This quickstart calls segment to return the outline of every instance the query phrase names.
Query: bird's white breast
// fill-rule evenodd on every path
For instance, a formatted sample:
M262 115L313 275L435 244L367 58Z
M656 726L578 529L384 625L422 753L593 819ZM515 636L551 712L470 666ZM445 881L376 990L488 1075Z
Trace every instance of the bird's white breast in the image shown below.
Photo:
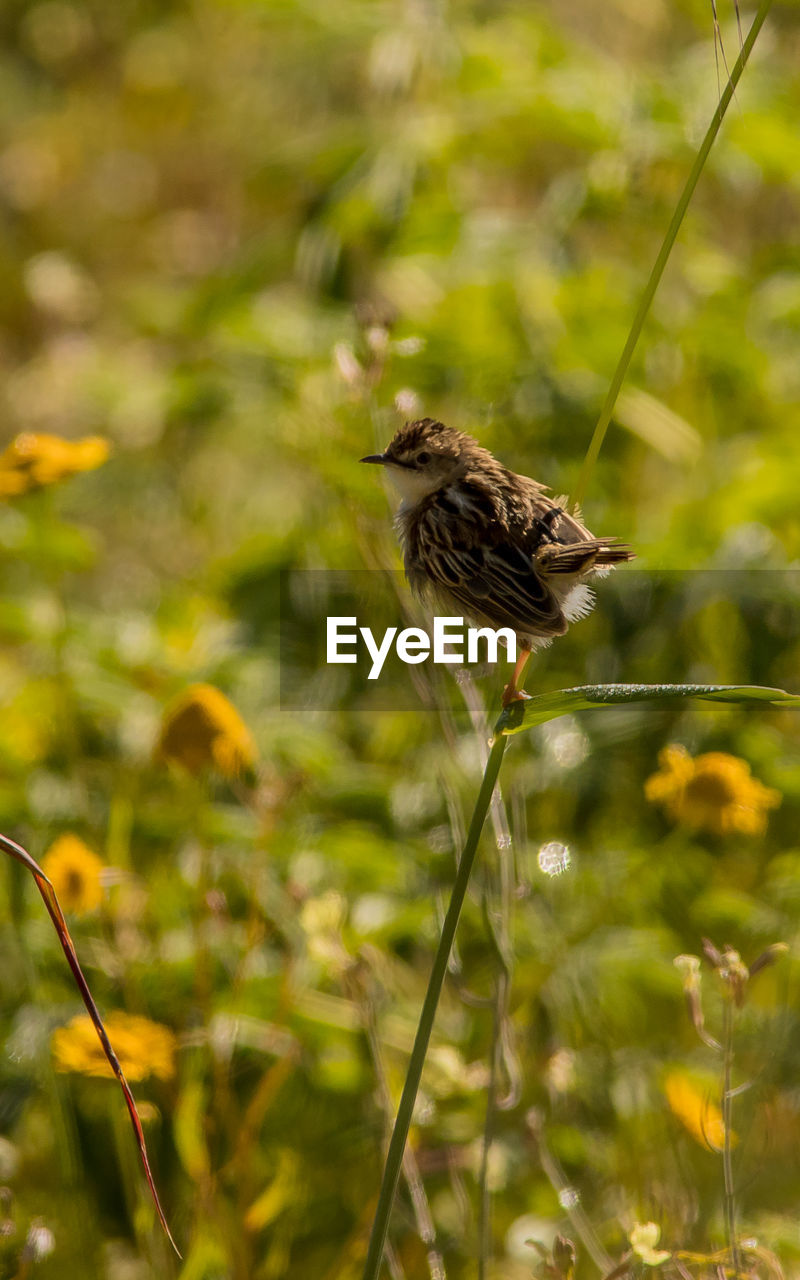
M427 496L438 488L441 482L440 478L427 474L423 471L392 466L388 466L386 470L389 478L401 498L400 514L412 509Z

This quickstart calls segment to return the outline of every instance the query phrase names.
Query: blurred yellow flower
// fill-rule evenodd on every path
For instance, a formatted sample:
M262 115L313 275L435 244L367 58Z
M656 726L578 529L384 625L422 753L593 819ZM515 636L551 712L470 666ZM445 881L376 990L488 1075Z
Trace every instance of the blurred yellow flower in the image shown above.
M750 767L744 760L722 752L707 753L693 759L683 747L672 744L659 753L659 770L645 782L645 796L649 801L662 805L671 820L692 829L703 829L719 835L733 834L760 835L766 831L768 810L777 807L781 801L781 793L765 786L751 775Z
M669 1251L655 1249L660 1236L660 1227L653 1222L636 1223L629 1234L629 1240L633 1251L646 1265L657 1266L668 1260L671 1256Z
M210 765L227 777L234 777L255 765L257 753L251 734L235 707L219 690L207 683L189 686L167 709L164 716L158 750L163 757L179 762L192 773L198 773Z
M175 1072L176 1036L169 1028L145 1018L115 1011L105 1019L107 1033L128 1081L140 1081L153 1076L165 1081L171 1079ZM63 1072L73 1072L96 1077L113 1077L113 1072L106 1058L91 1019L87 1014L80 1014L63 1027L55 1029L51 1037L51 1046L56 1068Z
M710 1150L721 1151L724 1145L725 1129L721 1111L682 1070L674 1070L666 1076L664 1088L668 1104L672 1112L683 1124L696 1141ZM737 1141L735 1134L731 1133L732 1144Z
M77 835L66 833L57 838L48 849L41 863L42 869L51 882L63 910L86 914L97 909L102 900L101 874L103 869L103 863Z
M56 483L80 472L95 469L107 460L110 448L105 440L96 436L70 441L51 434L24 432L16 437L0 455L0 498L18 496Z

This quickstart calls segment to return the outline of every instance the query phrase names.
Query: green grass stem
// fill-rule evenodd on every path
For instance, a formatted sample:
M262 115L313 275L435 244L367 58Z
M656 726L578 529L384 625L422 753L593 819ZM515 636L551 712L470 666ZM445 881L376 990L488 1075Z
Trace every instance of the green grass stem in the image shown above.
M497 735L489 755L464 846L434 961L385 1164L375 1217L372 1228L362 1280L377 1280L379 1273L395 1193L402 1166L403 1156L438 1003L448 965L450 954L481 834L497 780L507 740L506 735Z
M585 496L592 473L609 426L619 393L659 283L695 189L747 61L773 1L761 0L758 11L731 72L677 204L645 287L623 350L613 376L596 426L583 461L571 502L573 508L580 506Z

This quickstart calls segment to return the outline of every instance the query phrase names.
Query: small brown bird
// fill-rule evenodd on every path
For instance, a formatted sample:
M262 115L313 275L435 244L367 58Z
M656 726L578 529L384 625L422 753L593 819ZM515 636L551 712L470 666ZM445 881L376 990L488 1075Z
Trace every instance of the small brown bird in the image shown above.
M401 427L383 453L364 457L361 462L384 465L402 500L395 519L409 584L417 595L458 609L479 625L515 630L520 651L513 678L504 691L503 705L525 695L517 690L517 681L532 650L567 632L568 624L590 613L595 598L584 580L634 556L631 549L614 538L595 538L577 518L544 494L546 486L507 469L471 437L427 417Z

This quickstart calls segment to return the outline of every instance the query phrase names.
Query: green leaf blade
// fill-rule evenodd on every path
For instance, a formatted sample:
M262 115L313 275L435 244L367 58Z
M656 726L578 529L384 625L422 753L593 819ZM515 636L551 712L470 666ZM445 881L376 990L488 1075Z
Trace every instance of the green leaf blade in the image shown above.
M740 685L664 684L610 684L582 686L550 692L514 702L504 709L495 727L496 734L510 735L529 729L565 714L606 706L616 706L639 702L665 701L690 697L708 701L731 703L743 703L755 701L777 706L800 706L800 695L769 687Z

